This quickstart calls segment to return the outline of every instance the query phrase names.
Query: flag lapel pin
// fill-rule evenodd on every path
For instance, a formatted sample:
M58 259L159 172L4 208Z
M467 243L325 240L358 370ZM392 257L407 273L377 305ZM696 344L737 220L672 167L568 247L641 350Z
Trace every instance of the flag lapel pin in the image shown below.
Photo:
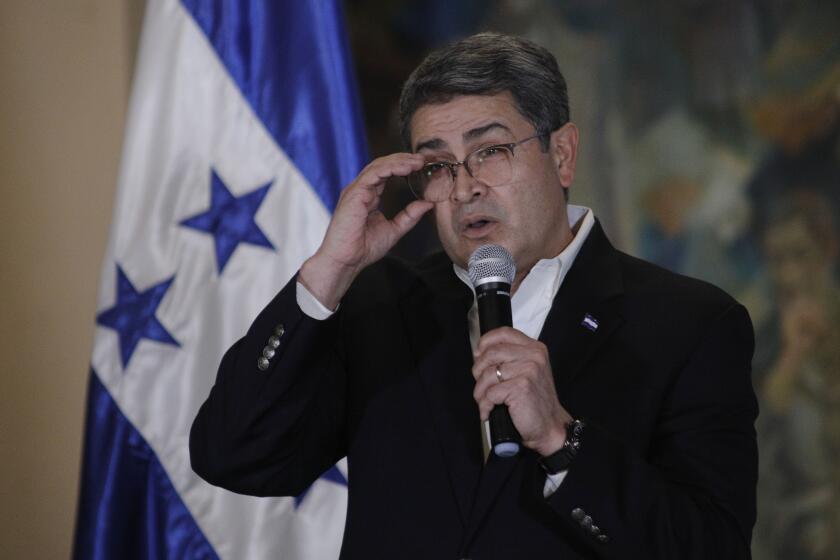
M595 332L598 328L599 324L597 320L587 313L584 317L581 324L590 331Z

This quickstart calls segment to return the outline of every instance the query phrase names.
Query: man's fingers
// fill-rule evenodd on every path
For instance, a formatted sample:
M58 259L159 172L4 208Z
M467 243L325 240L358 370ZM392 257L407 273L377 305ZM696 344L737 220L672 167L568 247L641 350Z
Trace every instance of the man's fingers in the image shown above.
M404 153L398 153L379 158L366 167L358 177L357 182L361 187L368 188L377 187L389 178L406 176L422 167L425 161L422 155L418 154Z
M379 158L370 163L347 188L342 191L339 201L339 207L349 206L358 209L359 204L365 208L366 212L370 212L378 207L380 197L384 191L388 179L394 177L403 177L422 167L424 160L423 155L407 153L398 153Z
M492 384L498 384L500 382L495 372L496 367L491 367L489 368L485 368L477 374L475 373L475 369L473 370L476 381L473 394L475 400L479 401L483 398L486 391Z
M474 368L481 371L499 364L512 361L522 353L521 349L504 344L498 344L488 348L483 352L475 357L474 362Z
M548 365L548 354L547 349L543 343L529 337L520 331L509 327L503 327L490 331L481 337L474 353L474 371L482 371L486 368L507 362L524 361L532 361L539 366Z
M474 387L473 397L479 404L488 398L491 391L495 391L494 387L500 385L505 386L508 390L515 386L510 382L524 374L529 364L516 362L490 366L485 368L478 374L474 374L476 378L476 383ZM501 373L501 381L496 373L498 369ZM502 401L493 401L493 404L500 404Z
M547 363L547 355L540 346L536 345L527 346L512 344L498 344L487 348L484 352L475 357L473 367L473 372L483 372L485 369L495 367L501 364L514 363L532 362L541 367Z
M506 382L491 384L483 394L481 398L477 400L482 421L488 419L490 411L497 405L505 404L514 392L520 390L516 383L506 380Z
M426 201L417 200L410 203L393 218L392 222L395 227L397 236L400 237L406 233L418 223L422 216L434 207L434 203Z
M506 343L511 344L526 345L536 341L524 333L511 327L499 327L488 332L480 337L475 353L478 354L487 347L499 343Z

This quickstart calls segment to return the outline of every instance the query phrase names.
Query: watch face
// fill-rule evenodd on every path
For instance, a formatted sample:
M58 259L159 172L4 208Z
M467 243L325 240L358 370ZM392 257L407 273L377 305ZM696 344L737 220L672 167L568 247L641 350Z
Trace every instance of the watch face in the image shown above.
M574 420L570 425L571 429L570 431L570 435L567 439L566 444L569 444L576 452L580 445L581 438L583 430L585 426L583 422L579 420Z

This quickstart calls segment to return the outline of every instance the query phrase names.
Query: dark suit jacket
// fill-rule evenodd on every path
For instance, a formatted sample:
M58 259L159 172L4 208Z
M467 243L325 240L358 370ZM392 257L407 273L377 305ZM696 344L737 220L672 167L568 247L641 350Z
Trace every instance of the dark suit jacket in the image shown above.
M492 459L483 466L478 410L474 401L467 313L473 297L442 254L415 269L386 258L363 272L343 299L339 312L324 322L305 317L297 305L293 278L224 357L214 387L195 420L189 441L193 468L208 481L236 492L258 495L297 495L344 454L349 460L349 503L341 558L495 559L580 558L747 558L755 513L757 458L754 423L758 410L749 375L754 336L747 312L728 295L705 283L676 275L614 250L596 223L559 290L540 337L549 349L559 400L573 416L587 420L581 448L560 488L548 500L542 497L544 478L534 453L527 450L514 459ZM265 372L257 368L258 357L279 324L280 343ZM594 332L581 324L587 313L599 323Z

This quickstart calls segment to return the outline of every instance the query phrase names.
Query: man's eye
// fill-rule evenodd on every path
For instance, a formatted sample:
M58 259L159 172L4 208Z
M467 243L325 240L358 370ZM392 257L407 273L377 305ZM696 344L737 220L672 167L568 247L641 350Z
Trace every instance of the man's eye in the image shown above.
M503 156L506 154L506 149L502 146L490 146L478 152L478 156L482 161L485 160Z
M424 173L427 177L431 177L436 175L446 170L447 166L445 163L437 162L433 162L425 165L423 169Z

